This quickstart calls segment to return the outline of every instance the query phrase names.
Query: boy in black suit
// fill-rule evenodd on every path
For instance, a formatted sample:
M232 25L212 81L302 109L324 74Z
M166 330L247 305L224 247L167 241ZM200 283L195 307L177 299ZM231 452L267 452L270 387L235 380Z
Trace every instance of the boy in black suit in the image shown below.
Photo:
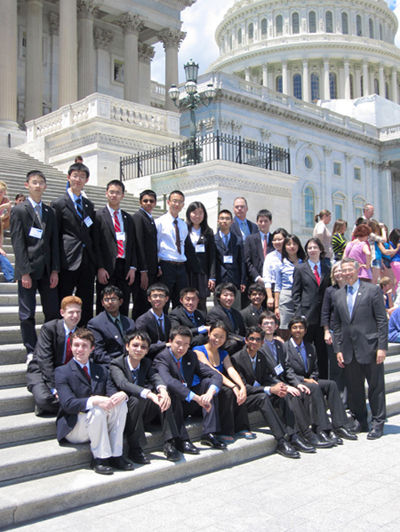
M272 222L272 215L270 211L262 208L257 214L257 219L258 231L249 235L244 242L244 252L247 271L247 280L248 284L256 282L264 286L263 275L263 267L265 258L267 254L274 250L272 243L272 236L269 230Z
M250 303L245 309L241 310L241 314L244 320L246 328L251 326L255 326L259 324L259 320L260 316L264 310L262 305L266 298L266 291L264 286L258 283L254 283L250 285L248 291L248 295Z
M29 192L29 197L21 204L15 206L11 211L11 238L15 256L15 270L14 277L18 282L18 292L19 314L22 338L28 356L26 361L29 362L33 353L37 339L35 328L36 290L39 291L46 322L55 319L59 318L58 293L56 288L59 280L60 262L57 223L54 211L47 205L42 202L42 196L46 188L46 179L42 172L33 170L27 173L25 185Z
M199 293L194 287L188 287L181 290L180 295L180 300L181 306L177 307L168 314L171 321L171 326L174 328L181 325L184 326L189 327L192 334L191 349L197 345L204 345L208 340L208 334L210 327L206 325L206 317L205 313L197 309L199 301Z

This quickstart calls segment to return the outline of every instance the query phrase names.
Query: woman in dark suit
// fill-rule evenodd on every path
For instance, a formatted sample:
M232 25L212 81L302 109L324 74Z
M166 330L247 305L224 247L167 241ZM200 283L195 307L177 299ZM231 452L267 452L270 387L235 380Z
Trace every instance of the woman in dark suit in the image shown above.
M201 202L195 201L190 204L186 212L186 219L189 233L185 243L185 247L188 259L187 264L188 284L198 290L200 300L198 306L200 310L206 311L206 300L210 293L214 291L215 287L216 271L216 258L214 236L212 229L208 225L206 208Z

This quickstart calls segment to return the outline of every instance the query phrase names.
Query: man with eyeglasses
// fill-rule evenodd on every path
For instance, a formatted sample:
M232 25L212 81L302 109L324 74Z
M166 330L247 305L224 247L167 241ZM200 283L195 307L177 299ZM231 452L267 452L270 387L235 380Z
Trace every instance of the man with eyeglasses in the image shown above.
M133 287L133 299L134 305L132 315L134 321L151 307L147 297L147 288L157 281L158 269L157 238L157 230L155 221L152 215L153 210L157 203L157 196L154 191L149 189L141 192L139 198L140 209L133 216L134 229L137 246L137 252L138 270Z
M104 311L88 322L88 329L93 333L95 340L95 345L93 353L94 362L105 365L109 367L111 360L124 354L125 348L124 337L135 329L135 324L133 320L121 314L120 309L123 303L123 295L121 290L115 286L107 286L101 293L101 300Z

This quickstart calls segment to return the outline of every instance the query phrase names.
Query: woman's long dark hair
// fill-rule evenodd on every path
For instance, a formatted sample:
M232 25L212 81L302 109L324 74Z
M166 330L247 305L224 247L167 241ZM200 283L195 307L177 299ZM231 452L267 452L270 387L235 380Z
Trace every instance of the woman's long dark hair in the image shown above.
M285 258L290 261L288 254L286 250L286 246L291 239L295 244L297 244L298 245L297 258L303 260L301 261L305 261L306 257L306 255L302 245L299 239L296 235L293 235L289 234L285 239L282 250L282 262Z
M193 226L193 224L190 218L190 213L199 208L203 209L204 214L204 218L200 225L201 233L205 234L213 231L208 224L208 218L207 211L203 203L199 202L200 201L195 201L190 204L187 209L186 214L186 222L188 226L189 234Z

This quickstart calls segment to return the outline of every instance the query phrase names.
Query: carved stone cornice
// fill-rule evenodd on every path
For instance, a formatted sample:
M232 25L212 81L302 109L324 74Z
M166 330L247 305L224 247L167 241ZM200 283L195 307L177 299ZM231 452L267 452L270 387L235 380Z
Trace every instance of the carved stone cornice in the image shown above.
M288 141L289 147L295 147L298 141L298 139L297 138L292 136L288 136Z
M100 28L95 28L94 33L94 44L96 49L101 49L109 52L109 48L114 38L114 34L110 31L104 30Z
M173 48L179 50L180 45L186 36L186 32L180 30L169 28L165 28L159 32L157 36L159 40L163 43L164 49L165 50L168 48Z
M148 45L144 43L139 43L138 47L139 61L145 63L149 65L154 57L155 53L155 50L153 46Z
M271 131L270 131L266 129L260 129L261 137L263 142L269 142L269 139L271 135Z
M99 9L99 4L94 0L77 0L77 10L78 18L93 20L97 13Z
M51 36L56 35L58 35L59 31L59 17L58 15L54 13L50 13L49 16L49 20L50 34Z
M332 147L327 145L325 145L324 147L323 145L323 150L325 155L328 156L330 156L332 152Z
M144 20L136 14L128 12L121 14L116 21L121 28L124 36L126 35L133 34L138 35L144 26Z
M350 162L352 160L353 156L351 153L347 152L345 152L345 159Z

